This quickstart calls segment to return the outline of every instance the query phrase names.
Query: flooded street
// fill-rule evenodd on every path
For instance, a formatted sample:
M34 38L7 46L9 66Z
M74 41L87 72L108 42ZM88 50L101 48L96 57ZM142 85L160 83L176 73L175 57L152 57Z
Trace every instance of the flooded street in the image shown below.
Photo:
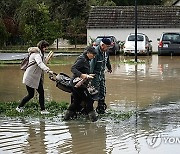
M135 113L130 119L124 120L119 120L107 118L100 118L97 122L93 123L88 121L82 121L78 120L67 122L62 121L62 115L51 118L44 117L34 118L16 118L0 117L0 154L23 153L23 154L38 153L44 154L48 153L59 154L158 154L179 154L180 138L180 57L161 56L153 55L149 57L137 57L142 63L135 64L125 63L122 61L128 61L135 57L111 56L111 61L113 70L112 74L106 73L106 86L107 88L106 101L108 108L117 111L134 111ZM26 93L25 87L22 83L22 77L23 73L20 69L18 65L5 65L0 67L0 102L15 101L19 101ZM70 102L70 94L62 91L56 87L55 82L51 81L46 74L44 87L45 91L45 96L47 100L63 101ZM59 60L67 62L63 65L55 64L49 66L55 73L63 72L71 76L70 69L77 56L60 56Z

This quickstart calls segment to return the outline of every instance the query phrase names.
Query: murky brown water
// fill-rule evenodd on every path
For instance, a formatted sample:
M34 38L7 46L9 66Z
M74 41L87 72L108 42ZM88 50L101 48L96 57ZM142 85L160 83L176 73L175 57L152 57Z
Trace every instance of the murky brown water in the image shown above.
M133 115L130 119L123 121L117 121L113 119L103 118L99 119L96 123L92 123L85 121L77 121L63 122L60 115L51 119L44 118L9 118L1 117L0 124L0 153L46 153L65 154L69 153L74 154L106 154L138 154L153 154L157 153L162 154L167 154L171 153L175 154L179 154L180 136L180 69L180 57L160 57L154 55L151 57L138 57L139 61L144 59L145 63L134 65L119 63L119 61L126 60L134 57L125 57L119 56L111 58L113 66L113 74L106 74L107 84L107 96L106 100L109 109L128 111L137 111L137 114ZM21 83L23 71L19 70L19 66L0 66L0 101L5 101L20 100L26 93L24 85ZM45 88L46 98L50 100L63 101L70 101L70 95L62 91L55 87L55 83L46 76L45 81ZM65 65L55 65L49 66L56 72L64 72L70 75L70 70L71 64ZM76 57L68 56L59 58L73 63ZM162 135L152 141L148 135ZM150 145L152 146L147 145L147 140Z

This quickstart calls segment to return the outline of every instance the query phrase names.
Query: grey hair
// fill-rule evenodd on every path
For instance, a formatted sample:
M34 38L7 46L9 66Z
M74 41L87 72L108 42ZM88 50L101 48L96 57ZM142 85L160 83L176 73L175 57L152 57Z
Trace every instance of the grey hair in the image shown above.
M101 45L105 44L101 41L100 44Z

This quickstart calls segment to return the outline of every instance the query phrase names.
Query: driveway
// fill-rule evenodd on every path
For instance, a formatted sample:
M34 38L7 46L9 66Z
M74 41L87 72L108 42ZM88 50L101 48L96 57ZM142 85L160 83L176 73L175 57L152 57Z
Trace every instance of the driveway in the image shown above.
M22 59L28 54L26 53L0 53L0 60L17 60Z

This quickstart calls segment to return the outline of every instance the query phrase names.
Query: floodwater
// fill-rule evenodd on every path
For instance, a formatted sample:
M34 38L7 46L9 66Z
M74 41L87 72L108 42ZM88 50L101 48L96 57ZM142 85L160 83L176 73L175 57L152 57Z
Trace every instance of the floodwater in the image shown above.
M107 95L106 100L109 109L126 112L131 111L136 111L134 115L129 119L123 120L119 120L107 118L102 118L94 123L87 121L78 121L78 120L67 122L62 121L62 115L57 116L50 119L45 117L33 118L16 118L0 117L0 153L4 154L19 153L39 153L44 154L48 153L59 154L146 154L167 154L171 153L175 154L179 154L180 138L180 71L180 57L160 56L155 55L148 57L138 57L138 60L145 62L136 65L128 63L120 63L120 61L130 60L135 57L112 56L111 59L113 70L112 74L106 74ZM22 72L17 65L0 66L0 101L19 101L26 93L25 87L22 83ZM70 102L70 95L55 87L55 82L51 81L46 74L44 87L45 91L46 99L50 100ZM63 56L58 59L66 61L66 65L50 65L53 71L58 73L63 72L71 76L70 68L76 57L77 56Z

